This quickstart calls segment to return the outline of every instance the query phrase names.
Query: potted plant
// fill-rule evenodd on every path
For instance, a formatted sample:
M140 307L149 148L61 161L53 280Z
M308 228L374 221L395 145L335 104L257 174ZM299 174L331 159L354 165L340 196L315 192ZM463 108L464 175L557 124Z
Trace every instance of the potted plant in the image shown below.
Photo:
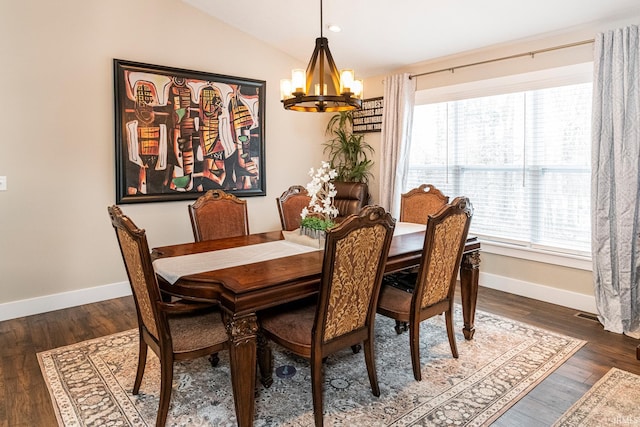
M324 145L324 154L328 154L328 158L331 168L336 170L337 173L336 180L346 182L362 182L366 184L372 175L370 170L373 165L373 160L369 158L375 153L373 149L364 139L364 134L357 134L353 133L353 116L350 110L334 115L327 124L326 134L332 136Z

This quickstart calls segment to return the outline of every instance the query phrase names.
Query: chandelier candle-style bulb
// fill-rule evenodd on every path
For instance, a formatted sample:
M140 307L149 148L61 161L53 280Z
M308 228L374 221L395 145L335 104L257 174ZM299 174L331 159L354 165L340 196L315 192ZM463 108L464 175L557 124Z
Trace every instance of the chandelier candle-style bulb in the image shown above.
M353 84L355 79L354 75L354 71L349 69L341 70L340 75L340 90L341 94L349 93L353 92Z
M358 99L362 99L363 97L363 81L360 79L356 79L353 84L352 93L353 91L353 96Z
M292 81L291 79L293 94L306 94L306 71L303 69L293 69L292 72Z
M280 82L280 86L281 100L292 98L292 87L291 80L287 79L281 79Z

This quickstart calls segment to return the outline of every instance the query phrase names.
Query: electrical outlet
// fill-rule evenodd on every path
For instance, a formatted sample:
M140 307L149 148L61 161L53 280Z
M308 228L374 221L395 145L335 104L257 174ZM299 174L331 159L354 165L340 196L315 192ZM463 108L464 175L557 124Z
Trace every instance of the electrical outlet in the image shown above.
M5 176L0 176L0 191L6 191L7 189L7 177Z

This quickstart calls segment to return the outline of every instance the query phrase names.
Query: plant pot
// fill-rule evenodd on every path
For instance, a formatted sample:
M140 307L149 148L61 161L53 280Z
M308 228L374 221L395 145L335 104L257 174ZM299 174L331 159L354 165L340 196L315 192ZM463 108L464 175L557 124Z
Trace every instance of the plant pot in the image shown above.
M325 230L321 230L309 228L307 227L301 226L300 229L300 233L301 235L305 235L315 239L325 239L326 235L326 231Z

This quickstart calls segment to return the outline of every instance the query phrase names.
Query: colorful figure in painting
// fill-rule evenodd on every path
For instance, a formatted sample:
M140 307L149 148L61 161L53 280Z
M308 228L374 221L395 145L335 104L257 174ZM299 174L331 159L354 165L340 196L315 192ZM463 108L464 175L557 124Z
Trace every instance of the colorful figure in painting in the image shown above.
M258 171L256 166L251 157L251 130L256 124L254 117L255 112L252 111L252 97L243 97L237 87L236 87L233 93L230 104L230 116L232 124L232 135L236 149L232 155L226 163L226 167L229 172L233 171L232 182L227 182L227 186L240 189L251 188L252 184L252 178L258 176Z
M220 132L220 116L222 112L222 100L220 90L212 85L208 85L200 91L200 109L202 121L200 131L201 138L203 145L203 177L211 181L214 185L207 185L206 181L202 183L202 190L206 190L216 188L222 188L222 184L225 172L224 165L224 148L221 141Z
M157 83L165 83L165 79L146 79L139 73L129 73L127 76L130 83L129 91L133 100L133 120L126 122L126 131L128 155L129 160L138 166L134 169L130 167L127 171L128 193L132 194L162 191L162 182L166 174L167 166L167 145L168 141L166 117L157 114L156 109L160 104L159 100L160 96ZM154 179L155 175L160 175L158 179Z
M191 102L192 104L191 90L186 84L185 79L174 77L171 89L171 102L173 125L172 134L173 147L177 162L173 170L173 176L171 181L170 188L180 191L191 191L194 187L194 148L199 142L199 136L195 129L195 124L196 120L192 115Z

